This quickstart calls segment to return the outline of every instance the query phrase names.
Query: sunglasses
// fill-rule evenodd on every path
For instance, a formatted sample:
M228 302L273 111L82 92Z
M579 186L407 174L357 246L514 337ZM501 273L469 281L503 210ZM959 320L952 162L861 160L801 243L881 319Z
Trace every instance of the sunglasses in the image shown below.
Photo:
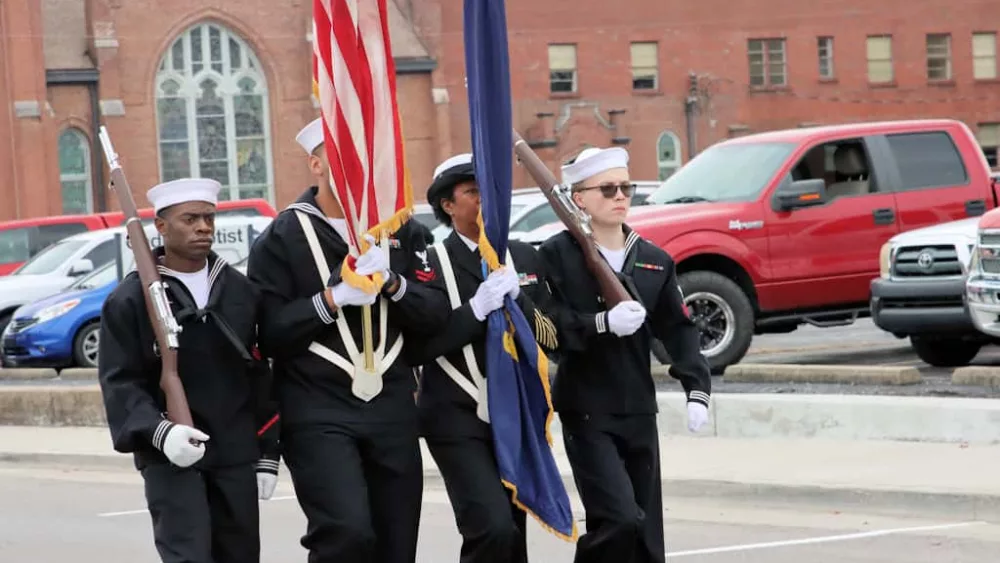
M580 188L574 191L581 192L597 189L601 191L602 196L609 199L614 198L619 190L620 190L625 197L631 197L635 190L636 185L628 182L623 182L618 184L610 183L604 183L594 186Z

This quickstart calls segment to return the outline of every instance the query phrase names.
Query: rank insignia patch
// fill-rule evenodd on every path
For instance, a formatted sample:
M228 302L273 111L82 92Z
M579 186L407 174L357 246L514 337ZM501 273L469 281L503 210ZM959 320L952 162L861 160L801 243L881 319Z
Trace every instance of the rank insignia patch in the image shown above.
M637 262L636 261L635 266L637 267L650 270L660 271L664 271L664 266L653 264Z
M435 279L435 271L429 268L425 268L424 270L415 270L415 277L421 282L428 282Z

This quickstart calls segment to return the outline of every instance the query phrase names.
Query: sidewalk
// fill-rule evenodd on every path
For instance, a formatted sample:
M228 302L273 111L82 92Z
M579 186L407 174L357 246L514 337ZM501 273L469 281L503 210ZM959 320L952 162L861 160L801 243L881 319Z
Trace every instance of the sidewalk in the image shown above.
M812 439L735 438L665 436L661 438L661 462L665 495L707 497L722 495L788 501L798 498L820 499L831 504L850 503L871 506L878 504L903 509L924 506L956 510L974 517L1000 519L1000 445L972 445L907 442ZM0 462L54 462L84 468L89 466L131 468L131 457L112 452L107 429L86 427L34 427L0 426ZM563 477L571 487L572 477L558 428L554 426L554 452ZM423 447L425 474L432 479L439 476L431 455Z

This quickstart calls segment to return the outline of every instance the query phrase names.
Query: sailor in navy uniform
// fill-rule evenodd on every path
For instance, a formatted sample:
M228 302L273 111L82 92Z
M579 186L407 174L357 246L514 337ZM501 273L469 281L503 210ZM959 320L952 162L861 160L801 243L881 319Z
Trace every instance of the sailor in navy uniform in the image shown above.
M545 273L535 250L528 244L510 240L506 269L492 273L484 279L481 258L478 250L480 198L470 154L458 154L436 168L427 197L438 220L454 229L444 241L435 244L427 254L424 282L443 281L448 293L452 311L447 323L430 332L407 348L408 357L416 364L423 364L419 400L422 433L443 477L463 541L459 560L463 563L515 563L527 561L525 538L525 513L512 503L510 493L502 486L495 458L486 397L485 344L487 315L502 306L505 294L514 297L543 347L555 349L557 342L554 325L534 304L546 298Z
M686 393L689 429L696 432L707 420L711 384L709 366L700 351L698 329L688 317L677 281L674 262L666 252L638 236L624 223L634 189L628 174L628 153L623 148L585 149L572 164L562 168L563 181L572 186L572 198L590 217L597 248L634 297L608 310L599 295L598 285L586 266L578 241L565 231L551 237L540 247L553 297L546 309L558 329L560 360L553 390L553 404L561 419L566 450L586 513L586 533L578 541L575 563L615 562L620 563L663 562L665 558L662 513L660 462L656 414L658 410L650 360L652 338L662 340L671 358L670 375L680 381Z
M155 186L146 194L156 213L155 224L164 242L153 250L174 317L183 330L179 335L178 370L195 427L172 423L165 418L166 400L159 386L160 356L146 306L143 284L135 271L128 274L106 299L102 309L98 376L115 451L132 453L142 476L157 551L164 563L256 563L260 550L258 500L270 498L277 480L278 460L274 405L269 402L269 367L255 355L260 294L245 276L212 252L215 210L220 183L209 179L180 179Z
M424 235L413 227L413 219L405 223L382 248L374 245L357 259L356 270L361 276L380 272L387 281L377 295L355 289L340 279L341 264L348 256L346 219L331 186L321 119L316 119L301 130L296 139L305 152L317 184L305 190L295 202L282 211L256 241L249 258L248 276L263 292L262 340L273 361L282 421L282 454L289 469L299 503L307 519L307 530L300 543L308 550L310 563L358 562L411 563L415 560L422 495L423 470L418 440L415 374L400 352L413 333L434 331L447 320L448 306L443 288L414 281L424 265L418 257L426 250ZM370 305L376 370L370 373L364 367L362 305Z

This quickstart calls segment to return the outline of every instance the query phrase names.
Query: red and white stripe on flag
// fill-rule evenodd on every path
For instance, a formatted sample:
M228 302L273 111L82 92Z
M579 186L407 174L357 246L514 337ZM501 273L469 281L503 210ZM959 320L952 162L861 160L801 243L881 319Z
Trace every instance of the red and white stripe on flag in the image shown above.
M396 95L395 67L391 51L386 0L313 0L314 39L313 76L324 124L325 148L330 164L331 184L346 214L351 248L357 251L368 246L359 240L360 235L370 232L380 239L397 229L408 218L412 208L412 192L405 164L401 125Z

